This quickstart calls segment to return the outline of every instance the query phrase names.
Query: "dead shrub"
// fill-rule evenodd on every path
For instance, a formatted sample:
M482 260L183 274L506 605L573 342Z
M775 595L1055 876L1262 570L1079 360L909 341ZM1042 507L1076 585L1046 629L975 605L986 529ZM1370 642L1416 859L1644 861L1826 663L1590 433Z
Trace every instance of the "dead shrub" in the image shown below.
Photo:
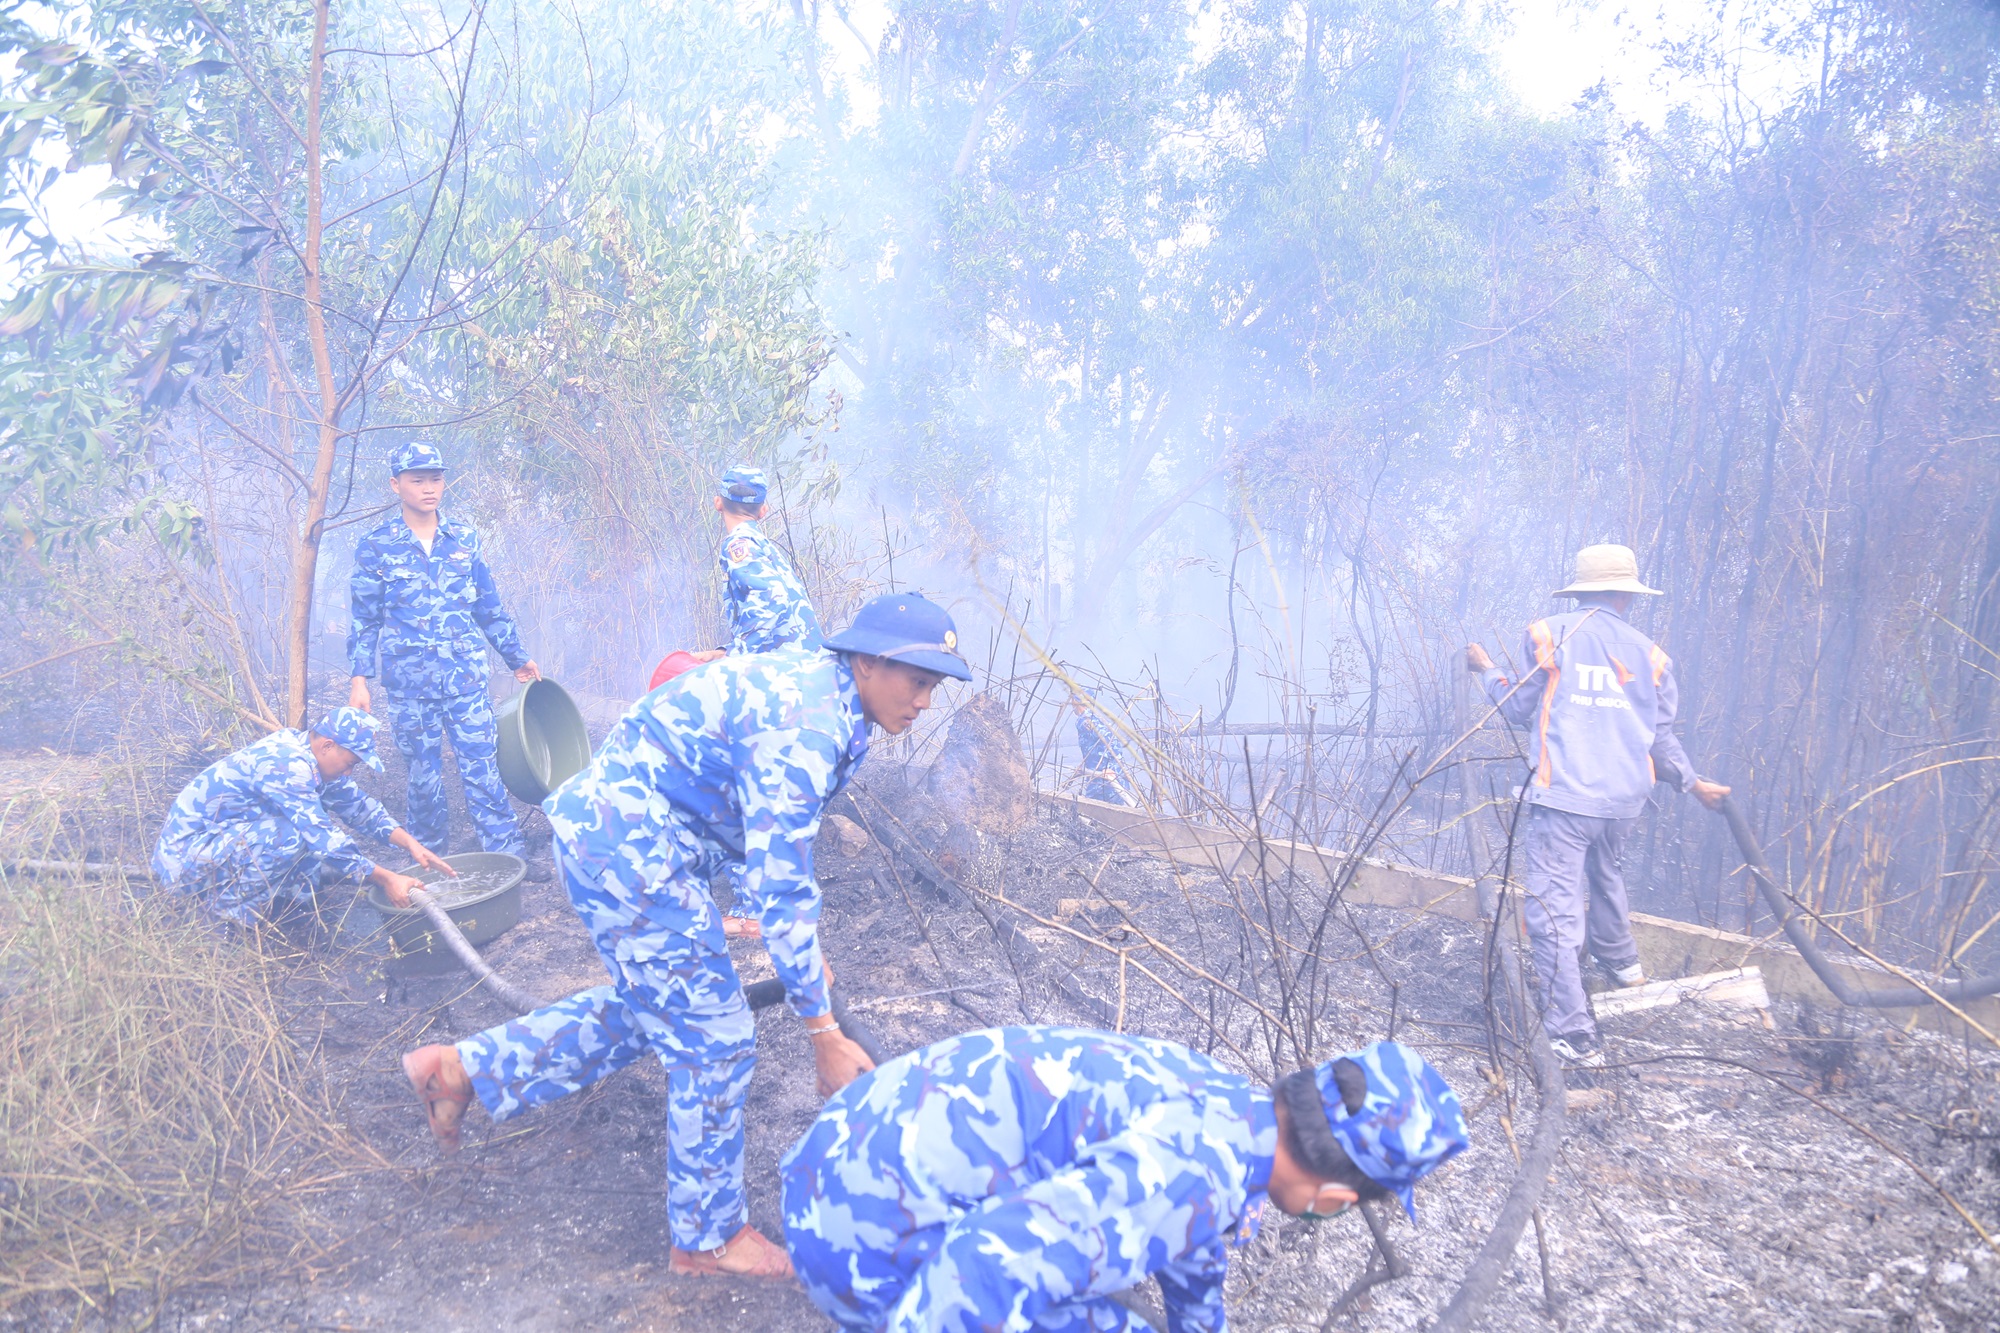
M332 1238L315 1221L309 1202L335 1182L371 1165L365 1149L340 1130L318 1078L285 1029L278 966L258 939L226 936L170 900L135 900L117 881L8 875L0 880L0 1315L36 1322L66 1312L79 1323L145 1325L177 1288L313 1271L332 1261Z

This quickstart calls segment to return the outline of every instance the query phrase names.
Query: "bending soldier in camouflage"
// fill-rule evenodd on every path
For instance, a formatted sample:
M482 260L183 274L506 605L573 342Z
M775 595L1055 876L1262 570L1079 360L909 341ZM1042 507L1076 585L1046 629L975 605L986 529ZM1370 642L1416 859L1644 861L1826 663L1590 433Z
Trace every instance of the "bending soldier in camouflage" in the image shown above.
M778 977L812 1037L820 1095L828 1096L870 1066L865 1054L837 1031L817 936L821 894L812 872L812 846L827 803L848 781L866 754L868 725L899 735L915 723L941 679L969 679L948 614L918 595L878 597L825 649L798 648L732 659L678 677L643 697L615 726L590 764L543 803L556 830L557 863L573 904L597 944L611 981L449 1046L424 1046L403 1060L442 1146L456 1148L461 1115L475 1094L496 1121L575 1091L651 1052L668 1074L668 1209L673 1271L784 1278L792 1274L785 1253L747 1225L743 1189L743 1102L754 1064L754 1027L708 885L714 873L738 864Z
M951 1038L891 1061L837 1094L781 1163L783 1215L794 1264L813 1302L842 1328L900 1333L971 1333L975 1330L1143 1330L1147 1325L1108 1297L1155 1276L1177 1333L1221 1333L1228 1251L1255 1236L1266 1200L1293 1215L1331 1217L1359 1200L1395 1195L1410 1209L1412 1184L1468 1146L1460 1101L1434 1069L1407 1047L1385 1041L1288 1076L1269 1090L1180 1044L1063 1027L1008 1027Z
M407 823L422 843L443 850L449 848L449 815L443 786L442 747L448 734L463 782L468 813L485 850L523 856L523 841L497 766L497 731L489 694L486 642L489 638L519 681L539 680L540 672L521 644L515 620L503 607L475 529L438 513L446 483L443 459L433 446L417 442L400 447L391 458L391 485L401 509L365 536L357 547L352 578L348 653L352 681L349 704L365 711L370 705L367 677L374 673L378 651L391 728L408 767Z
M310 902L323 882L373 880L398 907L408 905L408 891L422 882L376 865L329 817L336 814L365 835L396 844L421 865L449 872L449 867L402 828L346 775L359 763L381 771L374 738L377 720L350 707L331 711L312 731L280 730L249 744L204 769L175 799L161 831L152 861L153 875L167 890L197 898L214 914L246 925L293 902Z

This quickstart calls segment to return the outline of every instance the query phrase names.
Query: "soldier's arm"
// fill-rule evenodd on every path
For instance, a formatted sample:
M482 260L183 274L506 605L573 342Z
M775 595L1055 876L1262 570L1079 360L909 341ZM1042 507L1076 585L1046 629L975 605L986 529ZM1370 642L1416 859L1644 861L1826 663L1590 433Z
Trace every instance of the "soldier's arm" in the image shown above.
M1219 1237L1197 1247L1181 1260L1159 1270L1156 1275L1166 1307L1168 1327L1178 1333L1183 1330L1219 1333L1226 1328L1224 1289L1228 1263L1226 1245Z
M1168 1146L1143 1135L1127 1133L1093 1146L1087 1159L964 1216L949 1226L937 1250L919 1267L883 1327L896 1333L1038 1327L1057 1306L1130 1288L1176 1259L1193 1259L1188 1279L1178 1283L1185 1296L1170 1309L1170 1326L1181 1333L1220 1333L1224 1329L1219 1292L1209 1293L1200 1274L1211 1238L1204 1237L1182 1255L1173 1252L1176 1241L1213 1210L1216 1185L1209 1173ZM1212 1258L1219 1271L1226 1263L1218 1251Z
M380 568L379 555L370 539L365 536L357 547L350 582L350 619L347 646L350 675L357 677L373 677L386 611L386 591Z
M521 641L517 623L502 603L493 575L483 556L483 548L475 535L471 541L472 566L470 580L474 595L472 613L476 622L511 669L519 670L531 660Z
M356 843L334 824L322 802L322 793L312 778L306 762L292 765L279 786L271 793L277 813L293 827L303 844L330 866L350 880L358 881L368 878L376 869L375 862L360 851Z
M737 764L738 797L743 818L745 853L744 889L762 929L764 943L794 1011L804 1019L830 1012L817 929L821 904L820 890L813 875L812 849L826 803L832 794L841 748L832 738L818 732L787 729L761 733L744 740Z
M344 777L327 782L320 790L321 804L357 831L377 840L388 842L400 826L381 803L366 793L353 779Z

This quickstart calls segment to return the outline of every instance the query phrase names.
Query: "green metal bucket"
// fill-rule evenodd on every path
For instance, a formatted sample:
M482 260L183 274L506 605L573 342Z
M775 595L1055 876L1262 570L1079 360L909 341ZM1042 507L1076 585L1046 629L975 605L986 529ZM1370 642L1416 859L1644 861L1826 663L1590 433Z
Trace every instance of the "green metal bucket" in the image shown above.
M484 944L519 922L521 911L521 890L526 868L522 859L506 853L473 852L449 856L447 860L462 878L478 881L470 893L441 872L410 866L397 872L421 878L439 897L449 917L473 946ZM367 900L386 917L389 934L388 972L400 976L443 975L460 969L459 959L436 936L436 932L420 909L393 907L379 886L370 884Z
M544 679L530 682L522 690L500 704L497 710L497 762L504 785L516 798L537 806L555 789L589 763L592 751L585 719L571 696L553 681Z

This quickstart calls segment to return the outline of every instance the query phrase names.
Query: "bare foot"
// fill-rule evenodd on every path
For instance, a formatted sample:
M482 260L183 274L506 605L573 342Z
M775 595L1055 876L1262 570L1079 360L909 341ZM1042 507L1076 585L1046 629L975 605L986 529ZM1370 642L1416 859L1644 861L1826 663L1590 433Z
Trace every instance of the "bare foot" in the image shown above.
M722 1275L774 1281L791 1280L794 1276L793 1266L786 1251L746 1224L717 1249L708 1251L673 1249L670 1254L669 1272L686 1275Z
M471 1084L453 1045L428 1045L406 1053L401 1060L404 1070L418 1096L424 1103L430 1128L444 1153L455 1153L460 1148L460 1123L473 1095Z
M735 916L725 915L723 919L723 932L726 938L761 938L761 924L753 919Z

